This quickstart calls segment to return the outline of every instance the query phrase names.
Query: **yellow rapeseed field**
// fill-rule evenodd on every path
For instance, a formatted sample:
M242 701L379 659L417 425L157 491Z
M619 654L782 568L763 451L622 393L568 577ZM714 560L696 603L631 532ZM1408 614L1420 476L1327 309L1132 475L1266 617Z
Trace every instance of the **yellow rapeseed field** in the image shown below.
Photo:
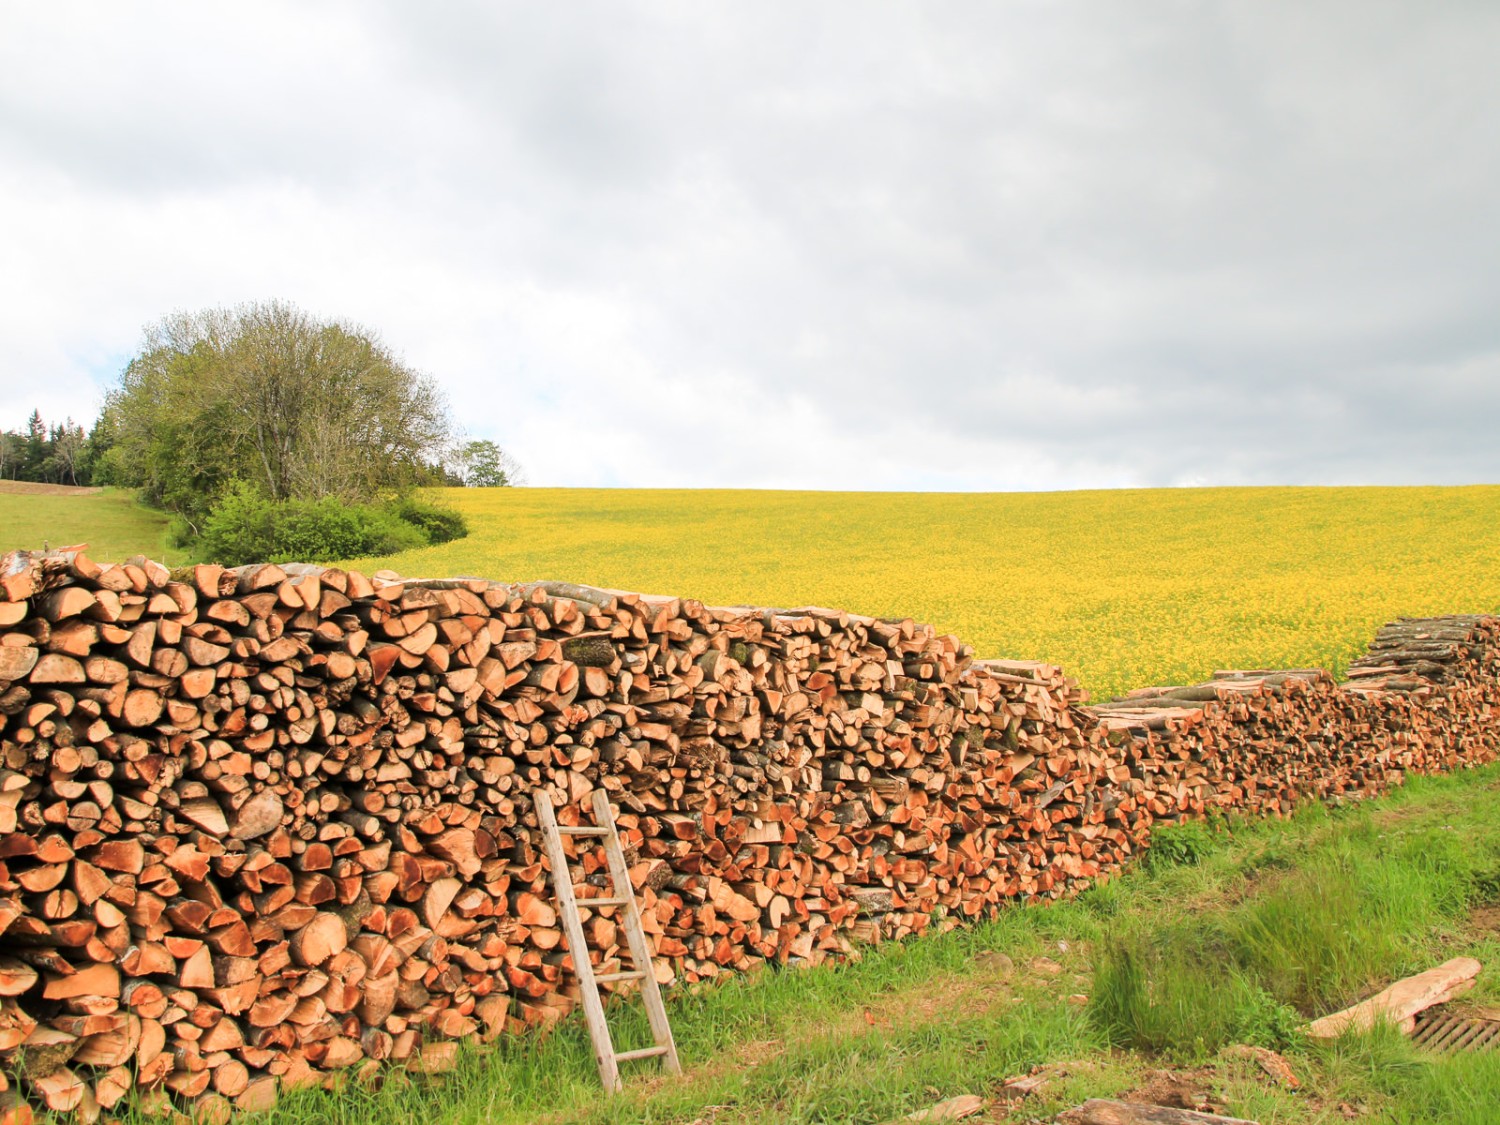
M467 514L475 531L463 541L354 565L424 576L472 575L511 581L545 578L695 597L712 604L821 605L927 621L971 644L979 655L1042 659L1062 664L1099 698L1135 686L1203 680L1215 669L1322 665L1340 673L1382 623L1396 616L1500 610L1500 487L1182 489L1006 494L916 494L694 490L448 489L440 495Z

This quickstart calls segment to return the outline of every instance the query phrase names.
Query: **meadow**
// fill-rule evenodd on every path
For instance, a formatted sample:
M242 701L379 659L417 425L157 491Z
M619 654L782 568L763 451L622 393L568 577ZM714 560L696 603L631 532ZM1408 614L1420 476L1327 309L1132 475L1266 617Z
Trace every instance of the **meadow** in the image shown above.
M1324 666L1339 674L1385 621L1398 616L1500 610L1500 486L1465 487L1185 489L993 494L916 494L697 490L459 489L440 494L469 518L474 532L462 541L351 565L423 576L473 575L509 581L554 578L613 588L685 595L713 604L826 605L878 616L912 617L958 635L982 656L1039 659L1061 664L1099 698L1134 686L1202 680L1218 668Z
M173 566L188 559L188 551L168 545L167 531L170 517L137 502L132 491L115 488L73 488L0 481L0 550L54 548L87 543L90 557L103 561L119 561L138 553Z

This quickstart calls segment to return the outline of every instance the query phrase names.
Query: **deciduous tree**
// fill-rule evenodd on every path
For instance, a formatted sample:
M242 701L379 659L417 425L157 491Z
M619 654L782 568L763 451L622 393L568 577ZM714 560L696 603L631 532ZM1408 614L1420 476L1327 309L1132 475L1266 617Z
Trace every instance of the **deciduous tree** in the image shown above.
M461 445L455 458L455 475L465 487L493 487L518 486L525 483L520 464L492 440L470 440Z
M234 480L248 481L272 501L333 499L355 502L425 482L447 455L452 433L444 400L434 381L409 367L371 333L346 323L319 319L287 303L275 301L171 316L147 331L145 343L108 399L103 420L114 439L107 456L115 479L142 487L148 499L197 521Z

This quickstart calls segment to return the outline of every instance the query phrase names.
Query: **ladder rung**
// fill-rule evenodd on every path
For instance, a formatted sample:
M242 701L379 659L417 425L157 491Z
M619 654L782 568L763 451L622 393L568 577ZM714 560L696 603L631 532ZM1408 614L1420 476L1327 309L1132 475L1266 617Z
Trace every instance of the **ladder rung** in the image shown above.
M571 835L604 836L608 835L608 829L594 826L566 826L558 825L557 830L560 834Z
M602 898L577 899L576 903L579 908L588 908L612 906L622 906L632 901L631 899L622 897L606 897Z
M636 969L602 974L595 974L594 978L596 982L608 983L627 980L642 979L647 975L643 970Z
M661 1045L619 1053L614 1056L617 1062L629 1061L659 1056L666 1054L668 1047Z

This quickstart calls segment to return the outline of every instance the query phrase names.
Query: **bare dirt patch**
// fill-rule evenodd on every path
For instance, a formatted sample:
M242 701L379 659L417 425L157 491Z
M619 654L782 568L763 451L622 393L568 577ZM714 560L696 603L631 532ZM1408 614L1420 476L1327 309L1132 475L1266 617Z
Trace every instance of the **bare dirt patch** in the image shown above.
M682 1075L654 1074L641 1083L642 1089L653 1094L664 1087L714 1078L733 1071L747 1071L774 1060L785 1050L786 1044L779 1038L753 1041L739 1045L731 1051L716 1057L712 1062L685 1071ZM704 1116L698 1120L710 1122L719 1113L728 1106L704 1106Z
M1060 985L1059 976L1078 964L1079 945L1054 951L1070 963L1066 966L1044 956L1018 967L1011 957L999 951L984 950L973 958L980 972L942 975L912 987L872 996L867 1004L831 1025L845 1032L860 1030L860 1025L885 1030L913 1027L945 1020L955 1013L977 1015L1022 1002L1022 993L1032 989L1055 989ZM1074 972L1069 979L1076 988L1087 984L1090 977Z
M1224 1113L1225 1106L1211 1094L1216 1078L1211 1066L1187 1070L1149 1070L1142 1075L1142 1084L1120 1096L1122 1100L1139 1104L1152 1105L1208 1113Z
M0 493L27 495L72 496L94 495L102 492L102 488L73 486L9 480L0 480Z
M1414 819L1421 815L1428 810L1409 804L1403 804L1384 808L1374 813L1371 818L1372 823L1376 826L1383 829L1394 827Z
M1470 915L1470 925L1477 931L1487 934L1500 934L1500 903L1491 903L1474 908Z

